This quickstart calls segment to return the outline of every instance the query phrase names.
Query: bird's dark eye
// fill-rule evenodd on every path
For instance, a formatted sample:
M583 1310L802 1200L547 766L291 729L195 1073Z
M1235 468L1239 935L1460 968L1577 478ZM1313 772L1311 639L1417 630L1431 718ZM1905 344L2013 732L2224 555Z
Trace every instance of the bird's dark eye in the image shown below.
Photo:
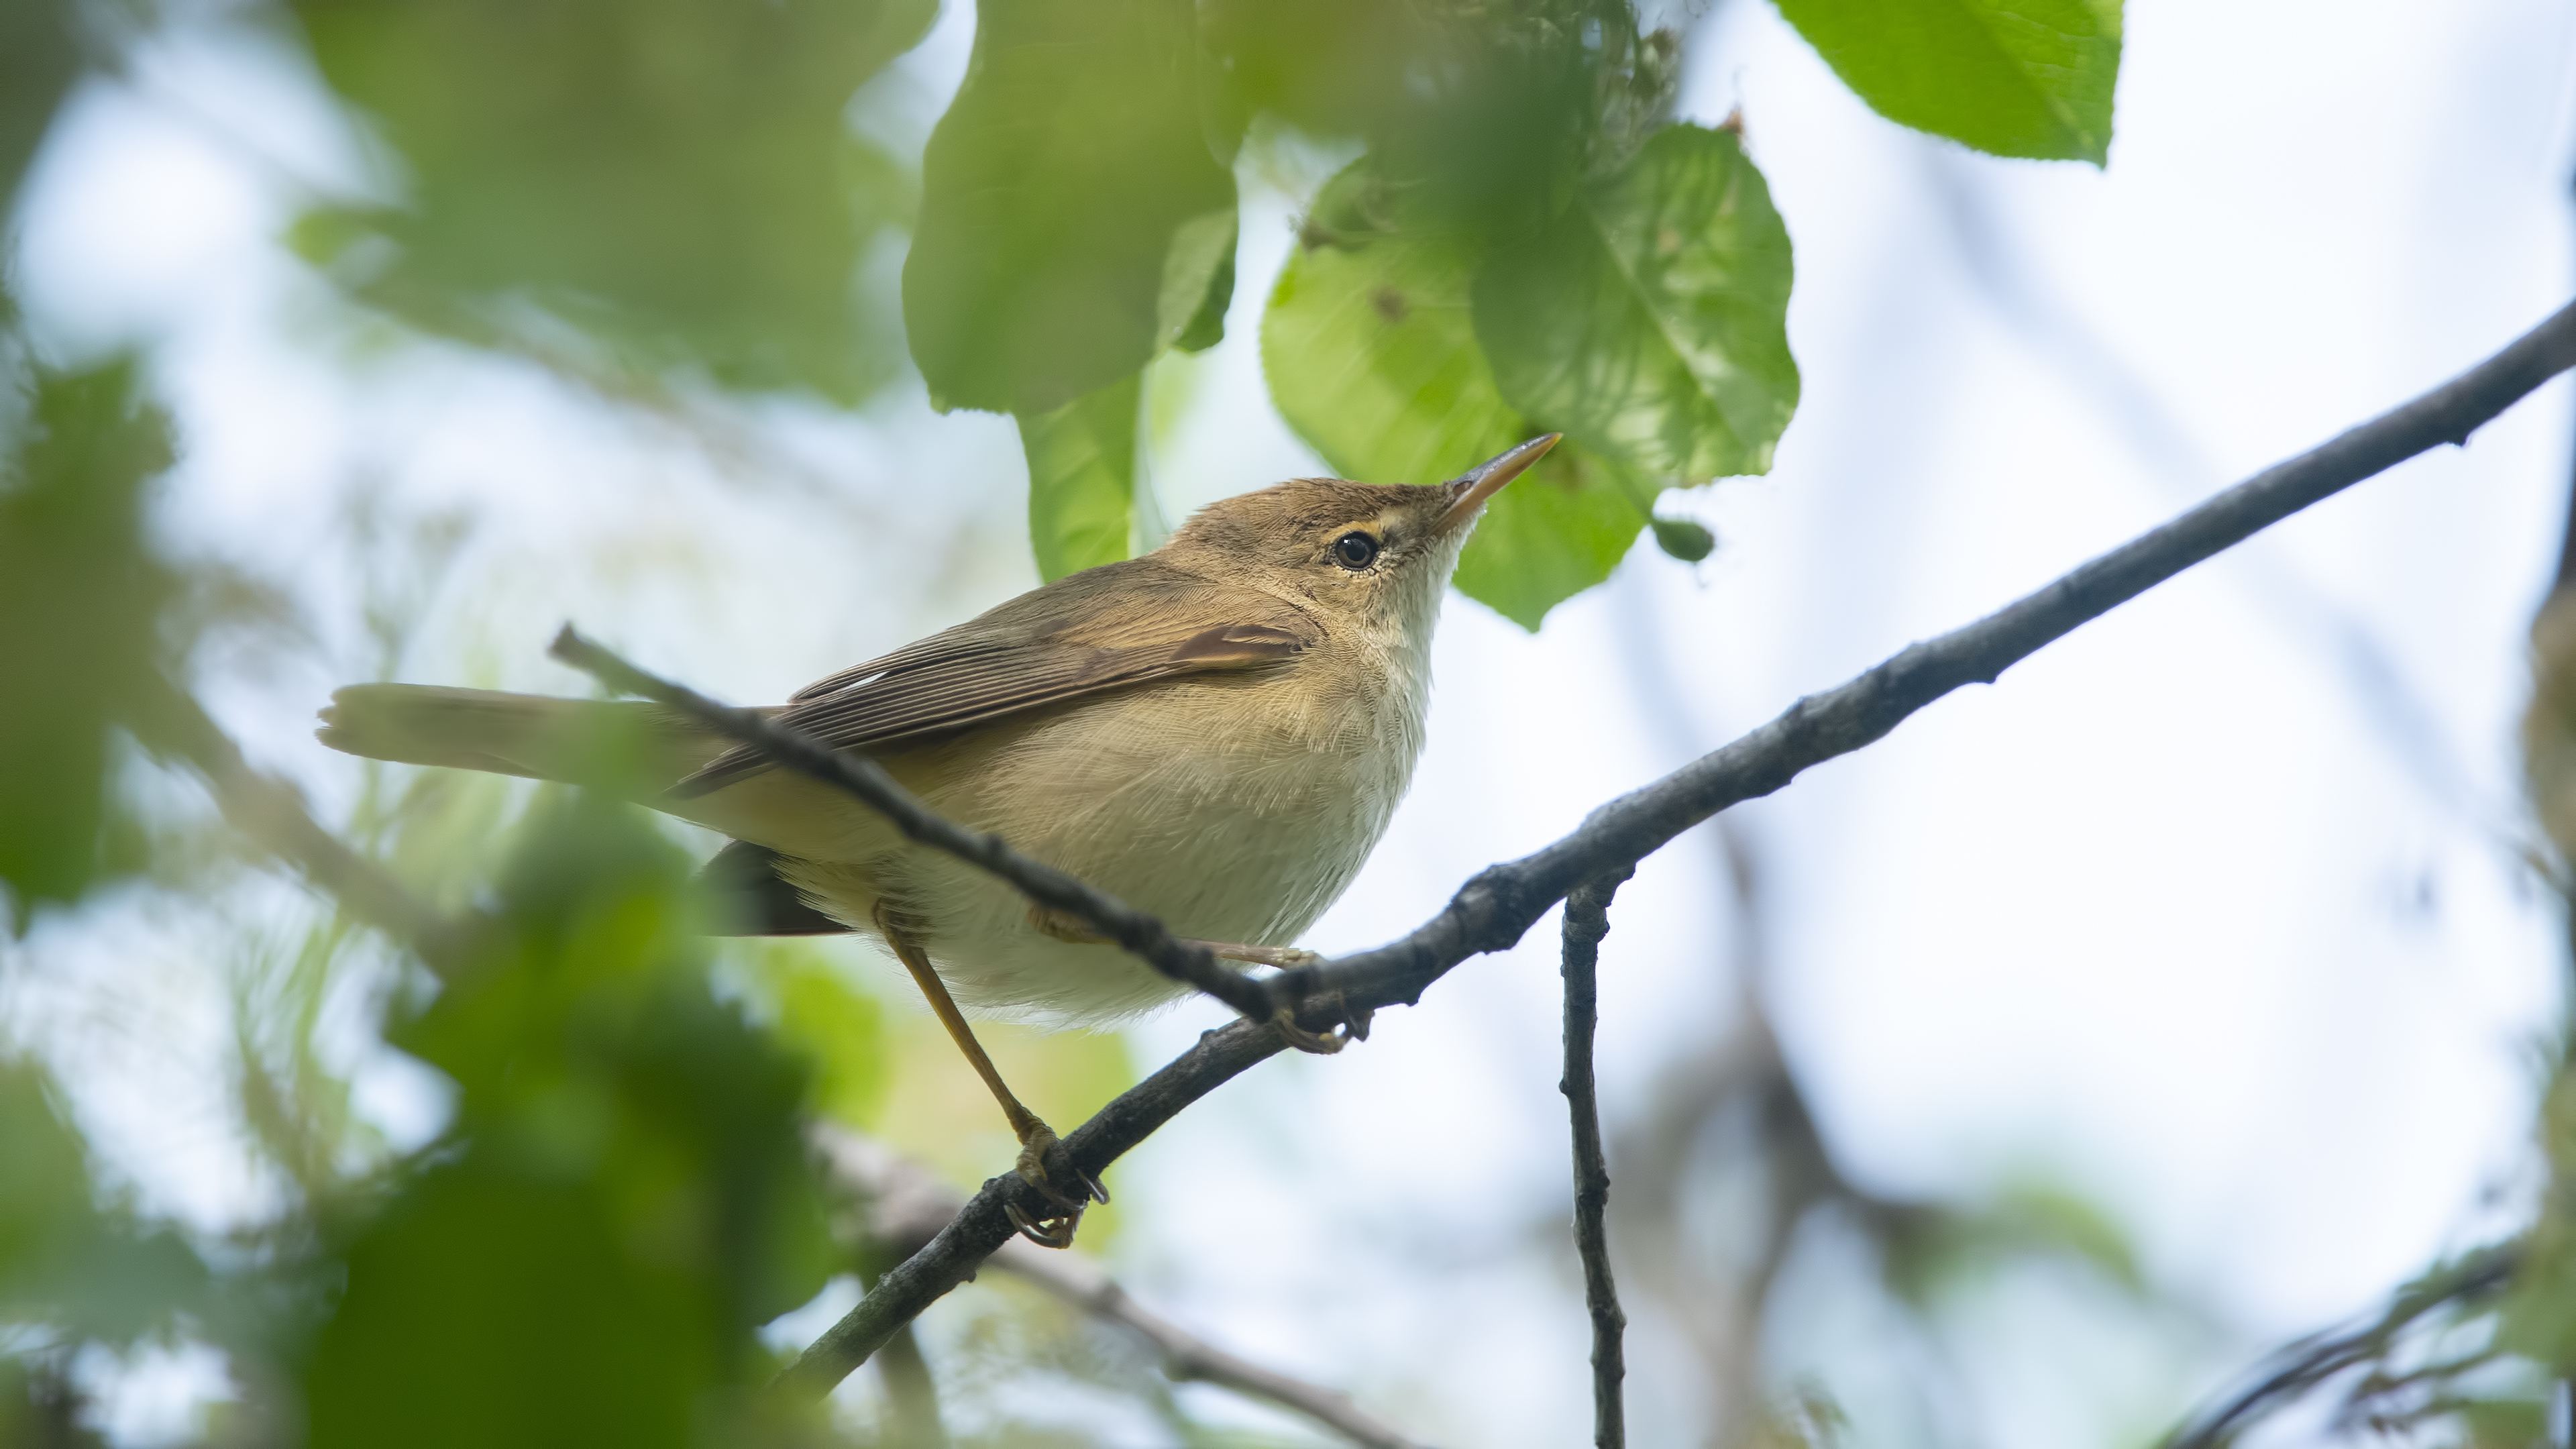
M1355 571L1368 567L1377 556L1380 546L1375 538L1363 531L1353 531L1342 536L1333 543L1331 551L1334 561L1347 569Z

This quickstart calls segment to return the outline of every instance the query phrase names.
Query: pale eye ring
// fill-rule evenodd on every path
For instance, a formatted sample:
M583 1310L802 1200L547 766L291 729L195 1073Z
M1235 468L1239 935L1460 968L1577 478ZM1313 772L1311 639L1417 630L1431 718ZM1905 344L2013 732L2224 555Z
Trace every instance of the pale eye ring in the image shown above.
M1340 537L1332 544L1330 552L1334 561L1346 569L1356 571L1367 568L1376 558L1380 549L1379 541L1366 532L1354 530Z

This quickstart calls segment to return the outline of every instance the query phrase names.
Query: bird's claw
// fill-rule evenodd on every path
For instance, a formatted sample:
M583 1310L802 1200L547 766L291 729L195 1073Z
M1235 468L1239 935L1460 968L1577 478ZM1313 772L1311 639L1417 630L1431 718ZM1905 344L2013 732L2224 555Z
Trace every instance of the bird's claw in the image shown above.
M1033 1219L1015 1203L1005 1201L1004 1210L1019 1234L1038 1246L1055 1249L1067 1249L1072 1245L1081 1215L1079 1209L1067 1214Z
M1084 1209L1092 1203L1108 1204L1111 1196L1098 1179L1075 1165L1059 1137L1041 1121L1024 1132L1015 1172L1058 1211L1034 1219L1014 1203L1005 1203L1006 1212L1022 1235L1039 1245L1054 1248L1070 1247ZM1068 1179L1081 1187L1079 1195L1067 1195L1055 1185Z
M1300 1051L1321 1055L1337 1054L1354 1040L1366 1040L1373 1014L1369 1008L1351 1008L1340 991L1335 991L1326 998L1340 1008L1341 1022L1339 1028L1320 1033L1310 1031L1297 1024L1294 1007L1280 1006L1273 1015L1272 1024L1288 1045Z

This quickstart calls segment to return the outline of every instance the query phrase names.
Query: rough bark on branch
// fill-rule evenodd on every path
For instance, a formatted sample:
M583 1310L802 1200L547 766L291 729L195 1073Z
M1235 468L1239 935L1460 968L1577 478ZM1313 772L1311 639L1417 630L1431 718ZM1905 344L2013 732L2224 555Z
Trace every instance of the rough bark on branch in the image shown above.
M1807 768L1875 742L1914 711L1971 682L1992 682L2005 669L2073 629L2293 513L2442 443L2464 444L2469 434L2576 362L2576 305L2572 305L2455 379L2312 450L2255 476L1975 623L1908 648L1843 685L1805 699L1737 741L1594 811L1577 830L1532 855L1488 868L1467 882L1439 914L1400 940L1315 967L1297 967L1265 983L1276 998L1301 1002L1300 1024L1326 1030L1356 1011L1417 1002L1429 984L1470 956L1508 948L1575 886L1641 859L1725 808L1781 790ZM1003 1205L1021 1194L1023 1212L1039 1210L1034 1188L1008 1175L991 1179L926 1247L892 1271L776 1381L772 1391L794 1399L818 1399L927 1304L963 1281L1014 1232ZM1278 1032L1240 1020L1213 1032L1064 1138L1074 1163L1095 1177L1182 1109L1283 1046Z
M1577 888L1567 898L1562 925L1562 974L1564 982L1564 1072L1559 1089L1568 1098L1571 1127L1576 1241L1584 1275L1586 1307L1591 1320L1596 1449L1625 1449L1622 1336L1626 1327L1608 1257L1606 1218L1610 1182L1602 1140L1593 1061L1597 1019L1597 965L1600 944L1610 929L1606 912L1619 886L1633 871L1624 868Z

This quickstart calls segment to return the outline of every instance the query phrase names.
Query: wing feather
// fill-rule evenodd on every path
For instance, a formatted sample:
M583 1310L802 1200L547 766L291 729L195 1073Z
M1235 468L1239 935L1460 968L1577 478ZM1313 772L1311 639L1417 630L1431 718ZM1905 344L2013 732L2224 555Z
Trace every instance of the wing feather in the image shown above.
M1086 571L1009 601L986 614L878 659L828 677L799 692L776 720L838 749L865 752L912 744L1035 708L1187 674L1252 668L1284 661L1321 641L1324 632L1314 616L1274 595L1250 587L1207 580L1148 557ZM738 747L716 759L672 789L680 799L709 793L772 767L758 751Z

